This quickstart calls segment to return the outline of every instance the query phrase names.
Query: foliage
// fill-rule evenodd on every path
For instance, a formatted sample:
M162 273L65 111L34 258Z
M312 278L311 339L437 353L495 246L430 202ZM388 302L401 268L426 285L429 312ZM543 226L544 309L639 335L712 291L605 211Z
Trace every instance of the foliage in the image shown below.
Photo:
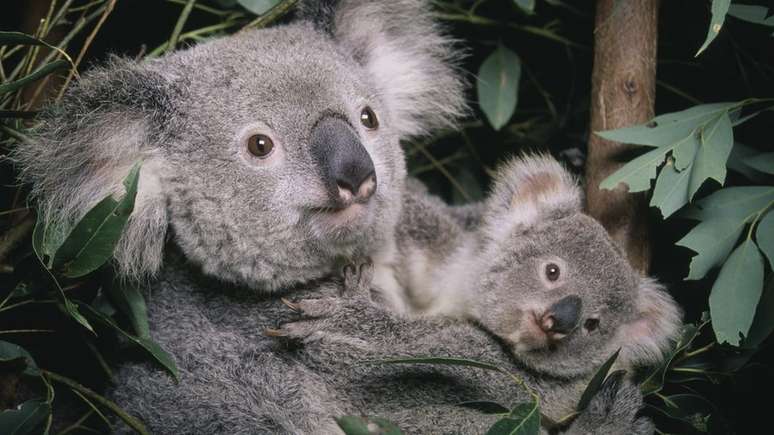
M521 149L547 149L580 170L588 134L636 145L643 151L602 183L605 188L625 187L646 196L663 219L654 219L653 245L656 273L670 284L671 293L683 304L689 325L663 365L639 374L650 414L665 433L747 431L763 413L751 394L737 390L747 376L758 389L770 378L770 335L774 327L774 185L774 154L770 149L774 62L770 56L774 21L770 6L714 0L661 3L657 114L651 122L614 131L588 132L592 35L595 28L592 0L433 0L438 16L469 50L462 66L473 85L470 98L479 109L461 125L461 130L405 144L410 172L453 204L482 198L496 162ZM35 223L35 212L26 205L26 188L15 185L13 167L3 161L0 218L0 381L21 379L33 386L34 395L0 413L0 433L49 433L56 398L71 397L83 404L81 417L59 433L109 430L111 413L142 434L143 425L100 394L112 375L112 362L140 355L175 376L174 359L151 340L142 289L113 279L109 256L133 206L138 168L127 177L123 198L105 198L78 223ZM21 29L16 21L0 31L0 136L5 152L24 137L43 101L58 100L79 71L115 51L137 58L151 58L207 39L280 21L296 0L159 0L139 6L113 0L55 0L37 26ZM531 402L515 404L471 402L460 405L501 416L491 433L533 433L541 420L538 397ZM350 434L377 425L384 434L400 431L377 417L348 416L336 420ZM424 363L469 365L473 369L494 369L478 363L427 358ZM606 376L610 366L602 367L584 396L586 400Z

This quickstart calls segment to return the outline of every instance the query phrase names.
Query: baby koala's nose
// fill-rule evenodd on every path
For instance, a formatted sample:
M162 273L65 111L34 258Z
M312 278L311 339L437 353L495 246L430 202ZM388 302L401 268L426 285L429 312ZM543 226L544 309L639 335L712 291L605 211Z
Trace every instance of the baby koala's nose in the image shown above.
M375 174L372 170L365 178L358 180L359 177L341 177L337 178L336 182L338 190L339 199L342 203L347 204L353 201L363 202L367 200L372 196L376 189L376 178Z
M563 298L552 305L543 315L540 322L540 326L543 331L553 339L561 339L567 334L574 330L578 323L581 314L582 302L579 296L571 295Z

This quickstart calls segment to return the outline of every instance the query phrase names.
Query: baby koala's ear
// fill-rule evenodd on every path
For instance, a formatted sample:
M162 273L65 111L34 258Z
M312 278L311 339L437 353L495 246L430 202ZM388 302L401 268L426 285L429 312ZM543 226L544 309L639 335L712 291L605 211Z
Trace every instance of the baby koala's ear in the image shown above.
M682 323L682 313L680 308L662 285L652 278L644 277L640 279L635 302L635 314L634 319L623 326L618 333L618 337L622 350L618 362L628 367L655 364L660 362L679 334Z
M453 127L457 119L465 113L464 85L459 76L456 65L460 51L453 48L454 41L445 35L433 18L428 1L424 0L304 0L299 5L299 17L313 22L317 29L328 34L368 72L376 94L385 102L390 115L391 126L403 137L426 134L439 127Z
M557 161L549 155L528 155L508 161L497 170L492 192L487 200L485 220L492 227L509 229L515 226L529 227L537 223L580 211L582 195L576 179Z

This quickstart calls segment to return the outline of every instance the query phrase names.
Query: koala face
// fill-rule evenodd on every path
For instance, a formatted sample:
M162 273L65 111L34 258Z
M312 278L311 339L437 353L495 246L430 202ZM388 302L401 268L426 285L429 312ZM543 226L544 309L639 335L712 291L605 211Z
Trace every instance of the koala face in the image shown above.
M176 104L181 122L160 154L165 170L159 172L160 182L174 193L168 196L169 219L176 238L184 253L213 275L261 288L274 286L277 268L316 277L330 269L338 257L366 255L390 238L398 214L406 167L399 142L400 134L368 72L349 57L341 54L331 39L321 38L306 23L242 35L184 52L171 59L181 65L179 80L186 84ZM202 73L197 66L207 61L213 67Z
M511 347L516 358L536 370L560 376L590 374L606 359L620 348L619 362L625 366L657 362L677 332L680 320L679 310L666 292L652 280L640 276L597 221L581 213L577 190L571 178L556 162L546 158L528 158L507 166L493 195L496 199L510 198L506 211L494 203L489 206L503 213L497 222L488 222L489 238L481 259L482 269L477 320Z
M424 1L402 0L398 2L302 0L296 22L268 29L250 30L144 62L117 59L84 75L60 103L45 110L31 142L19 146L13 156L47 220L71 224L107 194L123 194L121 181L135 162L143 161L135 209L114 254L121 273L134 279L152 274L160 268L168 229L185 256L208 273L230 282L266 291L325 276L345 257L366 255L390 239L400 208L405 166L399 140L450 124L464 110L462 84L453 70L453 49L434 23Z

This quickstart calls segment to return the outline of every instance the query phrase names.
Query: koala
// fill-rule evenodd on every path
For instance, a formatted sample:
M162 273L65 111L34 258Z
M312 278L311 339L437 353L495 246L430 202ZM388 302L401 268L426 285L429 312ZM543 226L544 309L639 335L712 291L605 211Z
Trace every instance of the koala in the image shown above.
M306 346L302 356L321 373L333 371L338 385L356 385L361 394L360 409L375 409L419 433L433 433L431 428L403 413L394 396L382 393L406 374L386 369L387 378L354 369L352 361L410 356L447 356L499 362L500 367L509 367L540 395L543 414L556 421L572 412L595 370L618 350L617 368L629 369L660 362L681 327L681 312L675 302L654 279L639 276L600 224L580 211L580 192L573 177L550 157L536 156L511 160L497 172L492 192L485 202L481 220L475 230L459 233L446 231L455 218L444 219L438 237L421 239L434 233L442 208L427 207L436 199L404 204L404 212L421 221L405 254L426 245L426 257L440 262L427 267L436 269L436 315L410 316L383 309L385 293L376 285L369 286L379 268L367 262L356 271L349 267L345 273L345 288L357 289L351 297L323 297L289 303L290 308L304 316L271 333L277 336L301 340ZM570 433L596 433L604 427L607 433L653 433L650 423L634 417L642 401L635 388L618 373L587 412L569 429ZM400 397L401 403L438 403L455 396L459 402L472 399L456 384L440 396L437 391L411 391L412 398ZM529 399L522 391L514 391L489 378L496 390L478 390L477 400L490 400L500 394L495 391L511 391L521 401ZM458 250L442 248L449 233L469 246ZM501 349L487 342L493 338L510 353L513 360L504 363ZM447 264L430 256L445 251ZM398 249L409 244L399 238ZM345 395L352 398L357 393L348 391ZM483 428L467 427L472 433Z
M450 207L410 183L396 233L396 259L389 268L375 263L374 286L382 289L382 297L394 311L411 315L436 316L470 320L493 332L523 352L553 346L556 351L545 354L552 358L563 349L562 343L582 339L587 342L574 348L571 354L595 361L621 348L621 365L658 363L680 326L680 310L668 294L654 279L640 276L628 263L625 256L599 223L581 212L582 195L574 177L549 155L534 155L510 160L497 171L491 194L475 211L450 212Z

